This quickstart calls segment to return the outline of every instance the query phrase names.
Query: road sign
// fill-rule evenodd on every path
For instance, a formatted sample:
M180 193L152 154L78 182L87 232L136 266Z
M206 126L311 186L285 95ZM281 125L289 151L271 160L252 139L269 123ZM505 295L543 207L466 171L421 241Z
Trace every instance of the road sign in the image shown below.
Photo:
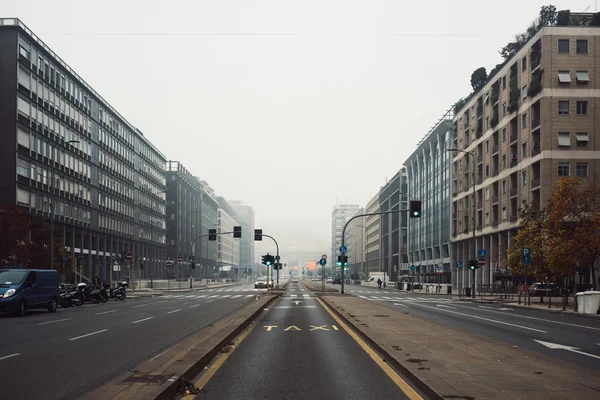
M411 268L409 269L414 271L416 267L413 265L412 265L409 267Z
M463 263L460 261L459 260L456 264L456 268L457 268L459 269L463 267Z
M323 258L319 260L319 264L322 266L325 266L326 264L326 260L327 259Z
M324 255L323 253L322 258L326 260L327 259L327 255L325 253Z
M482 249L478 250L478 258L487 258L487 251L485 249Z
M527 266L528 265L530 265L531 261L531 252L530 248L522 248L522 263Z
M178 256L177 259L177 260L179 263L183 262L183 257L182 256Z
M478 263L479 266L482 267L486 265L486 259L484 258L479 258Z
M442 273L444 272L443 265L436 265L435 268L435 272L438 273Z
M127 253L126 258L131 261L133 258L133 257L132 253Z
M341 246L340 248L340 252L341 254L345 254L347 251L347 247L345 246Z
M167 267L171 267L173 266L173 262L169 260L169 261L166 262Z

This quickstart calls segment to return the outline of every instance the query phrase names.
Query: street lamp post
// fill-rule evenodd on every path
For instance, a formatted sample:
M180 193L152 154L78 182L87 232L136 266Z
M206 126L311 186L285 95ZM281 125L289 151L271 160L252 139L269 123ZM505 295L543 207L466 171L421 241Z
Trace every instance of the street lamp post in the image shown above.
M50 182L51 200L50 209L50 262L50 268L53 269L54 267L54 209L55 211L54 204L54 172L52 178ZM75 143L79 143L79 140L69 140L64 143L64 146ZM63 274L64 276L64 269Z
M458 152L470 155L472 158L473 171L472 180L472 191L473 197L472 201L473 205L472 230L472 240L474 255L474 260L477 260L476 237L476 228L475 224L476 212L476 204L475 169L475 151L467 151L459 149L448 149L447 152ZM471 294L472 298L475 298L475 270L473 270L473 279L471 283Z

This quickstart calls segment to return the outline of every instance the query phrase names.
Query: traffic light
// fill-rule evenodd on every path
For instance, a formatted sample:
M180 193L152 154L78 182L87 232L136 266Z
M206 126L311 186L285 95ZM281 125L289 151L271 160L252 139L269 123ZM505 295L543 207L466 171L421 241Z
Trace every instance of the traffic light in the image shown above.
M194 256L192 255L189 256L190 267L191 269L195 269L196 265L195 266Z
M242 236L242 227L240 226L234 226L233 235L234 238L241 238Z
M478 260L474 259L468 261L469 265L469 267L471 270L475 270L480 268L478 262Z
M77 266L78 268L82 266L83 262L83 256L81 255L80 254L77 258Z
M144 263L143 262L144 261L140 262L139 266L140 270L143 270L144 268Z
M411 200L410 203L410 212L409 217L412 218L420 218L421 216L421 201L419 200Z
M342 255L342 261L341 259L343 266L347 266L348 264L348 257L344 255L343 257Z
M342 256L340 256L342 255L338 256L337 260L337 264L335 264L339 267L343 266L342 265Z
M576 273L578 276L579 272L579 267L576 267L575 271L575 275Z
M262 256L262 264L269 266L273 264L274 262L274 256L271 255L270 256L268 252L267 255Z
M217 239L217 230L215 229L209 229L209 241L216 241Z
M261 258L261 264L266 265L266 257L264 254Z
M254 240L257 241L262 241L262 229L255 229L254 234Z

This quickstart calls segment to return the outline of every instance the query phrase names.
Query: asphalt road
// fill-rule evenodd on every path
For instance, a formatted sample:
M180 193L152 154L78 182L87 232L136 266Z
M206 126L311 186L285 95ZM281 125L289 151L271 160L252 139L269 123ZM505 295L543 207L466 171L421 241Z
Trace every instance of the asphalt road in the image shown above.
M62 309L55 313L33 311L22 318L7 316L0 317L0 329L3 339L0 343L0 388L3 398L26 399L60 399L77 397L119 374L132 368L136 363L160 353L182 338L252 300L264 290L255 290L252 284L219 288L119 302L111 299L107 303Z
M502 341L593 369L600 370L600 319L575 318L570 316L537 311L512 308L495 304L484 304L468 301L461 301L442 295L426 295L364 287L347 285L344 290L349 294L355 295L370 301L374 301L401 312L405 312L471 333ZM557 345L569 346L576 349L552 348ZM545 345L536 341L551 343L553 345Z
M335 320L300 283L291 283L286 290L285 295L260 317L249 334L228 357L195 398L216 400L225 399L305 399L320 400L343 399L347 400L384 399L408 399L399 387L376 363L365 351Z

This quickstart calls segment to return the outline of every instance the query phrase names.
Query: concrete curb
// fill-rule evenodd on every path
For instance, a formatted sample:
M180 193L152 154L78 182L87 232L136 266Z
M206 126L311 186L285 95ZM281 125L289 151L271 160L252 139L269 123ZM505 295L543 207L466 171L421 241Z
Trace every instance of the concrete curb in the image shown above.
M255 320L258 315L263 312L263 308L270 306L280 296L272 296L269 300L262 305L239 325L221 341L183 373L175 380L170 382L170 383L163 391L153 398L155 400L171 400L175 398L184 379L190 381L202 371L204 367L208 365L217 355L225 345L227 345Z
M145 297L160 296L167 294L186 293L197 291L201 291L211 289L215 289L224 288L242 285L242 283L238 283L234 284L204 287L200 288L196 288L188 289L190 288L179 290L177 289L169 291L170 290L154 289L156 290L160 290L160 292L144 292L141 294L129 295L132 292L128 292L128 297L134 299Z
M566 311L554 309L548 309L535 307L531 307L519 305L508 304L500 302L503 306L517 309L530 310L547 313L554 314L569 316L576 318L582 318L594 320L600 320L600 314L587 314L579 313L571 311Z
M445 397L437 392L423 381L415 374L411 371L400 361L384 349L366 333L350 320L342 314L332 305L328 302L326 297L322 296L320 298L329 308L329 309L345 322L356 333L380 354L385 357L384 361L389 364L391 364L409 378L412 384L414 385L426 395L428 399L445 400Z

